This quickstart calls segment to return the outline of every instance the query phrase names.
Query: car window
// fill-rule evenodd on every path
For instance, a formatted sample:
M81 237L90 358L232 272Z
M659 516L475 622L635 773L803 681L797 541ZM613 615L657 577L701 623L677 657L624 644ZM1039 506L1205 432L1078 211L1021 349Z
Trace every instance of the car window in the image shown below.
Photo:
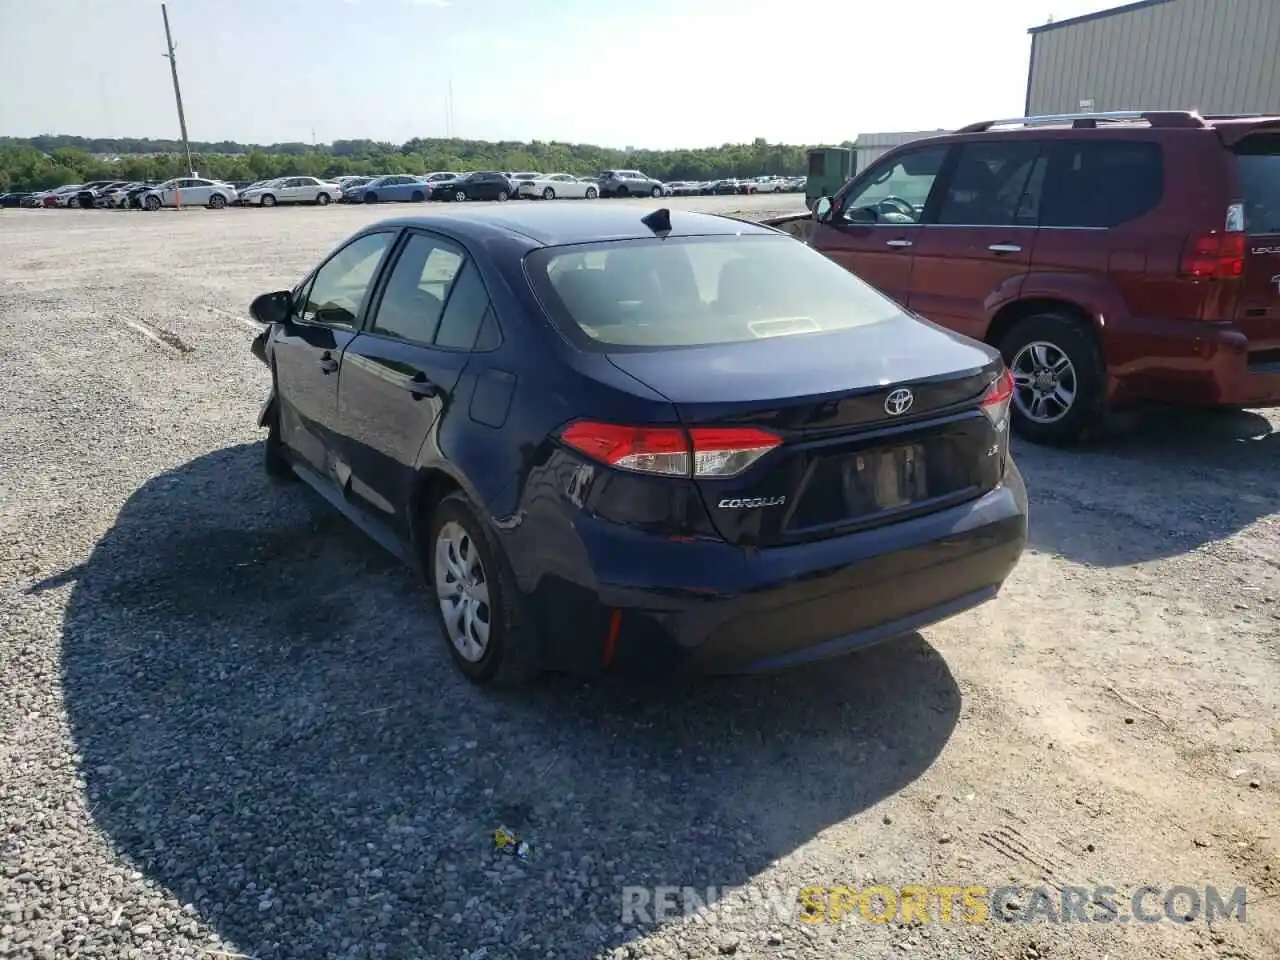
M421 344L431 344L435 338L443 310L464 262L464 256L459 249L441 238L423 234L412 234L405 245L389 277L375 316L372 328L373 332Z
M1254 235L1280 233L1280 135L1264 134L1247 137L1236 149L1236 161L1241 191L1245 204L1245 224L1247 232Z
M1155 142L1128 140L1103 140L1099 141L1062 141L1053 143L1046 175L1040 222L1044 227L1112 227L1137 218L1153 209L1160 201L1163 191L1163 168L1161 147Z
M857 184L843 200L841 207L843 219L850 222L902 224L919 222L948 150L944 145L905 152L870 171L867 179Z
M318 270L299 312L299 320L341 327L354 327L364 300L372 284L384 255L395 237L395 233L386 232L365 235L353 241L337 253Z
M474 347L490 303L486 289L475 265L468 263L458 278L450 295L434 341L437 346L453 349L468 350Z
M1017 223L1019 212L1038 209L1038 202L1033 199L1023 202L1033 169L1041 152L1039 143L1024 141L981 141L962 145L938 212L938 222L943 224L1008 226Z
M526 258L531 282L549 314L570 339L586 349L653 349L733 343L781 336L812 335L892 320L901 314L900 308L873 288L809 246L774 236L710 236L610 242L535 250Z

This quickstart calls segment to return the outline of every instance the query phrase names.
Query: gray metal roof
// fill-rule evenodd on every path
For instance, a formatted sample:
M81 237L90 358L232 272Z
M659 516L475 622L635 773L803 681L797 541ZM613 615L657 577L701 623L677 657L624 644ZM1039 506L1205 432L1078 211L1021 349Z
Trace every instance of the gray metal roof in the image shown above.
M1169 2L1169 0L1138 0L1127 4L1109 9L1029 28L1027 33L1034 34L1105 18Z

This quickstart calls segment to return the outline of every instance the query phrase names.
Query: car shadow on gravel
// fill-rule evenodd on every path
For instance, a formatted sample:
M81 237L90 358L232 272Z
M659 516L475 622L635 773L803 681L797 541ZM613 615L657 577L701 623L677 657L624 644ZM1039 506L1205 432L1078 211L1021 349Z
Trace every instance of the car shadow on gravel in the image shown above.
M1031 506L1029 541L1033 547L1094 566L1120 566L1178 555L1238 533L1263 518L1280 512L1280 489L1274 481L1275 464L1280 463L1280 434L1266 417L1251 411L1152 410L1127 415L1104 438L1074 448L1056 449L1016 441L1015 456L1027 483Z
M817 668L770 677L654 687L581 683L561 677L502 695L474 689L458 676L428 619L425 595L410 575L304 487L273 488L260 476L261 446L221 450L156 478L135 493L79 573L65 617L63 659L66 706L95 821L121 853L185 905L185 912L126 906L113 936L123 951L143 924L182 938L198 920L224 940L222 949L267 958L459 956L485 947L487 957L589 957L663 931L661 926L622 925L622 886L721 887L744 884L831 825L857 815L917 779L946 744L959 716L960 694L945 662L917 635ZM529 862L494 851L493 831L502 824L531 842Z

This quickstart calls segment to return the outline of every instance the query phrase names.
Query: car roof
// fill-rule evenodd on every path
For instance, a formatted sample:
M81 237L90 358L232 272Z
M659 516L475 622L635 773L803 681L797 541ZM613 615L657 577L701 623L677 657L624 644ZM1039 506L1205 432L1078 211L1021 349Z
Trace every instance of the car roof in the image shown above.
M467 239L482 241L502 236L518 236L543 246L553 246L650 237L654 234L641 220L655 209L607 201L595 203L531 204L521 203L468 211L460 215L408 217L383 222L377 226L400 226L442 230ZM688 236L754 234L761 235L777 232L762 225L727 217L680 210L670 210L671 236Z

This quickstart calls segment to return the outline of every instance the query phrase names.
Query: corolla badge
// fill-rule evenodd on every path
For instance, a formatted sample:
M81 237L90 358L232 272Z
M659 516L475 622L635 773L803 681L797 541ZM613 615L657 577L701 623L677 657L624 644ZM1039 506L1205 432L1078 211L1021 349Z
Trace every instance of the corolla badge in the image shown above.
M728 498L722 499L717 503L718 508L725 509L760 508L780 506L785 504L786 496L776 496L774 497L740 498Z
M884 409L890 416L901 416L910 410L914 402L914 395L909 389L901 388L890 392L885 400Z

